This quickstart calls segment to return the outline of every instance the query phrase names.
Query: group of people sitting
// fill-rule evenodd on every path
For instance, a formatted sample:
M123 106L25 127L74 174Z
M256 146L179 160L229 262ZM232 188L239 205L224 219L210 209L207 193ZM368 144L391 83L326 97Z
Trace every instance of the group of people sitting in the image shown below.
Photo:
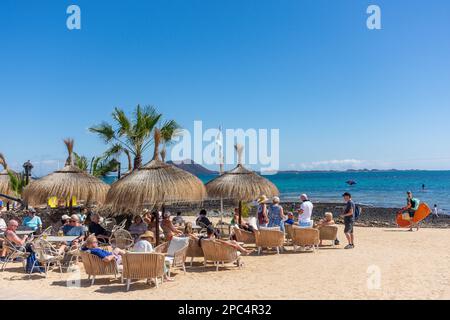
M236 227L249 232L254 232L260 228L266 228L279 227L281 232L285 232L285 224L296 225L296 226L310 228L310 227L319 228L326 226L335 224L332 213L330 212L325 213L324 218L315 223L312 219L313 205L306 194L302 194L300 198L302 202L300 206L297 210L297 218L295 217L294 212L290 211L286 215L282 206L281 207L279 197L273 197L271 205L267 203L269 199L264 195L258 198L257 201L258 205L257 210L256 224L239 219L239 211L236 207L230 224ZM335 239L335 244L339 244L339 240ZM323 245L321 241L319 245Z

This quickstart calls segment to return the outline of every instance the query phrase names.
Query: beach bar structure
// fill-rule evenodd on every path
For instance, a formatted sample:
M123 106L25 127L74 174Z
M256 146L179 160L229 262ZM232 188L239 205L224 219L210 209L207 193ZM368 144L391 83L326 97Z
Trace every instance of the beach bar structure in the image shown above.
M52 198L62 199L68 202L70 208L74 200L79 201L83 201L87 204L91 204L96 203L103 204L110 186L101 180L91 175L74 165L73 158L73 151L74 141L71 139L64 140L68 151L68 157L63 168L30 183L23 191L23 198L27 204L35 206L45 204Z
M205 186L200 179L190 173L175 166L161 161L159 157L159 146L161 137L159 129L155 129L154 134L154 141L155 147L152 160L143 166L133 171L128 175L113 183L107 195L105 206L105 210L113 213L113 216L124 215L132 216L141 214L144 209L162 210L164 214L165 205L187 203L201 203L206 196ZM159 228L156 226L156 243L158 246L159 240ZM156 216L156 225L159 226L159 213Z
M2 165L3 169L0 173L0 194L11 197L16 197L16 195L12 187L9 173L11 173L17 175L14 171L10 170L3 154L1 152L0 155L0 165ZM0 200L6 200L8 205L9 205L9 200L11 199L5 198L0 196Z
M242 217L242 202L254 200L260 196L265 195L269 197L277 196L279 192L277 188L273 183L254 172L247 169L242 165L242 155L243 149L242 145L237 144L235 148L238 154L238 163L235 168L225 173L210 181L206 185L206 187L208 198L215 199L233 199L238 201L239 211L239 223L241 223Z

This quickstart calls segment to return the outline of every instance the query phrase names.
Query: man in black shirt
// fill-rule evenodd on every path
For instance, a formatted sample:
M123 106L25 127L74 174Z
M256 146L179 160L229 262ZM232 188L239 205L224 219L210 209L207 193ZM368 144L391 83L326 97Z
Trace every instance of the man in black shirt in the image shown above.
M88 226L88 230L90 234L94 234L97 238L99 240L103 242L108 242L110 234L110 232L108 231L99 224L100 220L100 216L96 213L92 213L90 219L91 217L91 221Z
M343 194L343 195L346 205L342 215L344 218L344 226L345 224L344 232L346 237L348 241L348 245L344 248L347 249L353 249L354 247L354 243L353 226L354 222L355 204L352 200L351 195L351 194L347 192Z

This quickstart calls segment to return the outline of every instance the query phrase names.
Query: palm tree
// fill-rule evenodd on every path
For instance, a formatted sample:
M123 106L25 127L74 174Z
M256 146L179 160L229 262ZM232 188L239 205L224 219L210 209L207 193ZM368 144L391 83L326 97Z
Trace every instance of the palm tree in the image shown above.
M118 166L116 161L113 159L108 160L103 158L104 157L94 157L92 162L91 163L91 175L92 175L99 178L104 178L108 173L112 172L117 171Z
M15 194L16 197L20 198L24 189L26 185L26 179L24 175L25 174L17 174L9 170L8 173L10 180L11 188Z
M81 156L74 152L73 154L75 159L74 160L74 164L80 169L90 174L95 177L99 178L103 178L109 173L117 170L117 164L114 159L108 160L103 156L93 157L90 162L90 165L86 156Z
M105 154L111 156L118 156L122 152L130 156L131 154L134 158L133 163L133 171L142 165L142 158L145 151L151 145L153 141L151 137L154 129L156 128L162 117L162 114L158 113L154 107L149 106L142 108L139 104L134 111L132 120L125 113L121 108L115 108L112 114L114 125L106 122L100 124L89 129L90 131L99 135L109 147ZM160 130L169 130L166 126L178 126L175 121L167 121Z
M161 139L161 143L163 147L160 153L163 162L165 161L166 153L166 147L173 143L173 136L174 138L178 134L180 127L174 120L169 120L171 121L166 121L162 127L160 129Z

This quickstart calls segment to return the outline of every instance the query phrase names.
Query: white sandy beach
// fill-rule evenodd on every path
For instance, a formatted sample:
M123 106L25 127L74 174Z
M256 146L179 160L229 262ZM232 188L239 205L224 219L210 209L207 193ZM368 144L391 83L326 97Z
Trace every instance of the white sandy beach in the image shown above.
M20 262L10 265L0 276L0 299L174 299L380 299L450 299L450 252L447 247L450 242L450 232L446 229L422 229L418 232L408 232L403 229L356 228L356 249L344 251L342 243L344 239L340 225L341 246L334 248L323 248L314 253L292 253L292 247L287 247L288 252L278 255L271 253L259 256L253 255L244 257L245 266L240 270L231 265L225 269L218 272L211 266L205 272L200 260L185 274L177 270L174 274L175 282L165 283L157 289L146 284L144 280L133 282L129 292L125 292L125 285L112 278L100 277L92 287L85 274L81 270L81 287L67 288L68 274L61 274L56 271L50 272L48 278L35 274L30 280L25 276ZM380 270L380 288L369 289L368 282L373 283L376 270Z

